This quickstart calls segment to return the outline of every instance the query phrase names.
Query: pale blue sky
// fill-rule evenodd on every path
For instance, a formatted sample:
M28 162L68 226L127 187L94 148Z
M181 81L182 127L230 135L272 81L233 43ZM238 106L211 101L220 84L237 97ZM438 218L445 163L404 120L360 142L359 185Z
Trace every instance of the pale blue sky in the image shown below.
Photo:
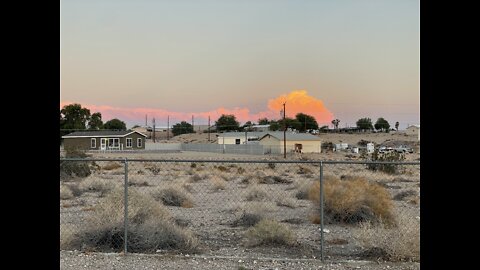
M322 100L335 117L353 125L358 118L367 116L375 119L382 116L391 122L419 123L419 1L403 0L372 1L368 0L308 1L265 0L245 1L215 0L175 1L61 0L61 100L90 104L129 108L154 108L180 112L200 112L224 108L247 107L254 113L266 110L268 100L298 89L306 89L309 95Z

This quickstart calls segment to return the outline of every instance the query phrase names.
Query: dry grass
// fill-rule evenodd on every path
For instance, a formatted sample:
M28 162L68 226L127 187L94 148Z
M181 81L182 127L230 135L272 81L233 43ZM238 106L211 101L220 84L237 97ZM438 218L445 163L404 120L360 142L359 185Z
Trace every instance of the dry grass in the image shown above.
M275 175L275 176L267 175L269 176L265 176L258 179L258 183L261 184L289 184L293 182L294 181L278 176Z
M114 170L120 168L124 167L123 166L116 162L109 162L109 163L101 168L104 170Z
M129 190L129 199L128 216L130 224L128 231L128 244L130 252L153 253L160 249L172 249L193 252L197 251L198 241L191 232L177 226L167 209L152 198L144 195L134 190ZM108 252L120 252L123 248L123 236L124 232L123 223L123 189L118 188L114 190L95 207L95 211L90 212L89 220L87 227L69 236L66 233L65 229L61 232L65 237L61 242L61 248L65 248Z
M386 255L383 259L387 259L393 261L420 261L420 221L412 217L407 216L403 213L400 212L396 214L398 226L392 227L384 223L380 223L375 225L369 222L361 223L359 228L354 231L355 238L357 238L363 245L366 249L375 249L383 251L382 253Z
M214 191L225 190L226 188L226 181L222 179L216 178L212 178L210 181L212 186L212 190Z
M276 221L267 219L264 219L259 222L253 227L246 232L246 236L248 245L253 246L279 246L277 245L286 246L291 246L295 244L296 238L294 234L290 228L285 224L280 223Z
M295 188L298 190L296 194L295 195L296 198L300 200L307 200L309 197L309 191L311 186L313 182L309 180L304 179L300 179L295 185Z
M379 185L374 183L369 183L365 178L357 178L349 180L331 179L324 182L325 206L325 217L331 222L356 223L367 221L378 221L382 220L389 224L394 224L394 218L392 214L393 203L387 190ZM311 186L309 192L309 199L314 201L315 205L319 206L320 191L319 182L315 182ZM318 217L313 217L313 220L318 220Z
M414 196L418 193L416 191L412 190L407 190L400 192L393 197L394 200L404 200L405 198Z
M60 187L60 199L62 200L66 200L74 198L74 196L72 192L68 186L61 184Z
M81 182L79 186L80 189L84 192L100 192L101 196L103 196L107 193L114 188L115 184L111 183L113 182L108 180L93 177L89 177Z
M128 180L128 184L129 186L144 187L149 186L149 185L148 181L139 179L140 178L134 177L129 177Z
M194 206L193 205L192 199L189 194L188 194L183 190L176 186L171 186L166 188L154 191L152 194L153 198L157 200L162 201L164 205L175 206L186 208L190 208Z
M250 187L248 191L247 190L246 200L249 201L263 201L268 199L269 198L268 194L264 189L259 186L255 185L255 186Z
M276 201L276 205L278 206L282 206L284 207L293 208L291 209L298 207L296 200L287 196L281 196L283 197L279 197Z
M191 182L198 182L207 178L208 177L204 174L201 174L195 173L190 179Z

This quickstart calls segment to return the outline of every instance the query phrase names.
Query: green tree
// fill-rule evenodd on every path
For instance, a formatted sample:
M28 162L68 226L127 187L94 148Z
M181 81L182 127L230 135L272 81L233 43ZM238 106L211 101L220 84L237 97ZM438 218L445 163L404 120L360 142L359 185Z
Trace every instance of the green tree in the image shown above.
M138 125L135 125L131 128L133 129L141 126Z
M228 115L222 114L222 116L215 122L217 127L217 131L232 131L239 130L239 123L234 115Z
M388 132L390 128L388 121L381 117L379 118L378 118L374 126L376 130L380 130L383 131Z
M398 120L395 124L395 128L398 132L399 123Z
M277 131L281 129L283 125L281 126L279 122L275 120L271 120L269 124L270 124L269 129L271 131Z
M302 123L297 120L297 119L285 117L285 120L287 129L289 128L293 129L300 130L302 126ZM280 121L279 121L281 125L283 131L283 119Z
M66 105L61 109L60 114L60 121L61 129L77 129L81 130L86 129L86 125L90 118L90 110L86 108L82 108L81 104L74 104ZM71 132L73 131L69 131L69 133Z
M90 110L86 108L81 108L83 107L79 104L78 103L66 105L60 110L60 145L62 141L61 137L65 135L73 132L76 130L82 130L86 129L86 124L90 117Z
M104 129L113 130L126 130L126 126L125 122L124 122L120 120L115 118L108 121L103 125Z
M88 125L88 129L91 130L98 130L103 128L103 123L101 117L102 117L100 112L96 112L91 115Z
M318 129L318 124L316 120L313 116L302 113L298 113L295 118L296 118L297 121L301 123L299 130L300 131L304 132L309 129L314 129L314 130Z
M261 125L265 125L270 124L270 121L266 118L262 118L258 119L258 124Z
M356 125L359 129L364 130L373 130L373 127L372 122L370 118L360 118L356 123Z
M189 123L185 121L181 121L183 122L177 123L174 126L173 124L172 131L173 135L176 136L181 134L194 133L193 126Z

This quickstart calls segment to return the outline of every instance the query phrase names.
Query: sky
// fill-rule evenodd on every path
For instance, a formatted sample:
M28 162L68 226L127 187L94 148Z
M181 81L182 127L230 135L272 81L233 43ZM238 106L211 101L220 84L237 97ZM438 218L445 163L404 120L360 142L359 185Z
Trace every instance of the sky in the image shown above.
M340 119L340 127L353 126L359 118L368 117L374 121L382 116L393 126L397 120L401 128L420 123L419 54L419 0L317 0L169 0L61 0L61 58L60 107L77 102L95 112L101 112L104 122L115 117L127 122L127 127L145 124L145 115L148 114L148 125L155 116L157 125L166 125L168 115L171 124L182 121L190 122L193 114L197 124L206 124L209 115L213 123L222 113L234 114L241 123L248 121L256 122L260 117L280 118L281 103L286 102L286 115L293 118L298 111L314 115L320 125L331 125L331 119Z

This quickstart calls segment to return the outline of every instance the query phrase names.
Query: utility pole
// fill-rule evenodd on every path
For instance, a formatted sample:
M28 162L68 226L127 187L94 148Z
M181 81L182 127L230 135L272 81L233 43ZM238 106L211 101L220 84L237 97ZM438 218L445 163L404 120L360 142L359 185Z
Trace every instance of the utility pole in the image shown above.
M155 118L153 118L153 141L155 144Z
M145 116L145 127L147 127L147 113Z
M210 142L210 116L208 116L208 142Z
M192 115L192 129L195 134L194 127L194 115Z
M286 102L284 102L283 105L283 114L284 130L284 157L286 160L286 128L285 111L285 106Z
M169 125L169 114L167 117L167 140L169 140L169 134L170 130Z
M306 122L306 118L307 120L306 115L304 119L305 125L305 132L307 132L306 125L307 127Z

